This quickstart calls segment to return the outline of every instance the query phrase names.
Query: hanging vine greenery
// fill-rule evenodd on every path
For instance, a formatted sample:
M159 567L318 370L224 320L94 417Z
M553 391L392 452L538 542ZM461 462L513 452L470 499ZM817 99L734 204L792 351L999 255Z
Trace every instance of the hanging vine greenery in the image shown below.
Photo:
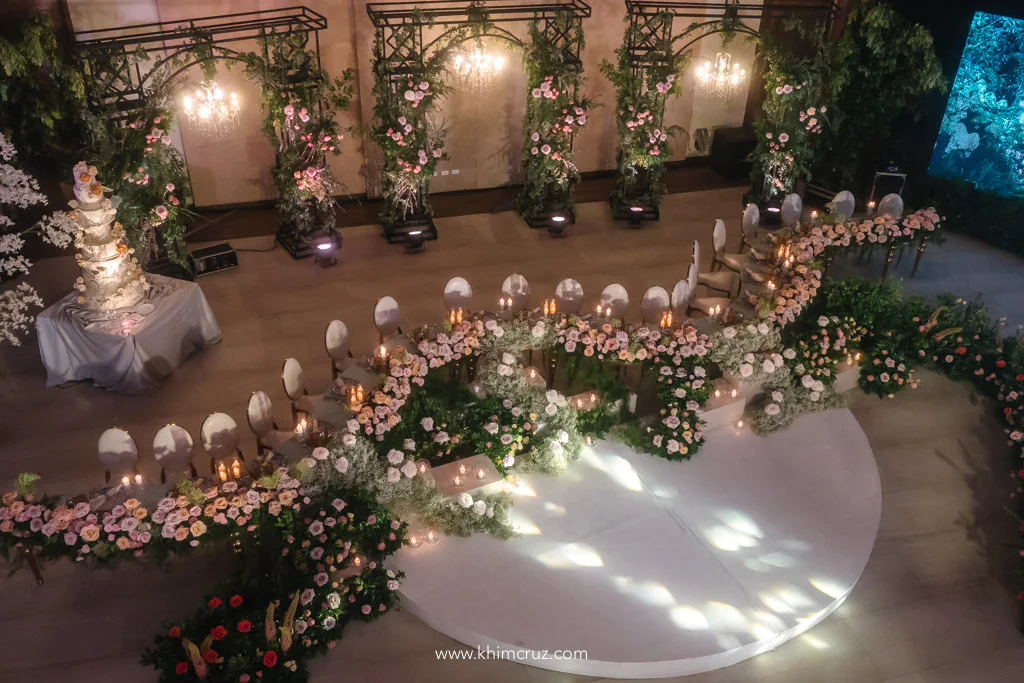
M780 201L781 197L793 191L797 181L808 181L820 155L820 135L828 123L825 115L828 111L824 33L820 26L806 27L800 20L789 20L784 23L785 33L781 35L763 34L758 44L766 63L764 79L765 94L761 112L754 124L757 146L751 156L753 193L759 200ZM812 41L811 57L801 57L794 54L791 46L794 35Z
M535 21L529 25L529 41L523 54L528 90L526 112L523 119L524 141L522 160L524 185L516 201L517 213L527 221L553 211L575 212L572 185L579 180L579 173L573 162L573 141L576 134L583 129L594 103L580 93L585 80L579 63L569 58L571 53L581 54L585 44L581 20L567 12L560 12L552 22L556 28L550 33L541 30Z
M599 70L616 88L616 121L619 136L616 179L610 198L614 215L622 217L634 202L654 208L659 206L666 188L661 178L665 170L664 161L670 154L669 140L683 131L680 126L665 126L664 113L668 97L681 95L680 75L688 60L687 56L674 54L671 36L659 41L655 52L648 52L648 57L656 63L641 68L633 64L630 46L636 44L641 27L630 23L626 28L622 45L616 51L616 64L603 59ZM666 12L650 18L651 23L671 21Z

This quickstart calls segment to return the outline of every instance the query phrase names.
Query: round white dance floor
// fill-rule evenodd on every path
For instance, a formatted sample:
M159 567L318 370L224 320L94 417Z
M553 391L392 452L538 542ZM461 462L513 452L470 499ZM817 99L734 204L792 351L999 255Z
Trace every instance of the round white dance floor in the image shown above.
M800 416L790 428L766 438L728 427L711 432L702 451L691 462L673 462L636 453L618 443L598 442L563 477L523 477L512 512L523 536L505 543L479 534L469 539L443 538L435 545L400 551L392 564L408 573L402 587L403 605L433 628L469 646L533 666L598 677L649 678L693 674L727 666L767 651L807 630L838 607L854 587L868 560L880 521L881 493L876 463L865 436L851 412L845 409Z

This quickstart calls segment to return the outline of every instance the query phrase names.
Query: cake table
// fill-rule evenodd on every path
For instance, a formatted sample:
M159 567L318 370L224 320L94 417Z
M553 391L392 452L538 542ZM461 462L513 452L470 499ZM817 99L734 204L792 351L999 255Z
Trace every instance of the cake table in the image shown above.
M41 356L47 371L47 387L53 387L68 382L90 379L98 386L125 393L144 393L152 390L192 352L220 341L221 332L211 309L199 286L194 283L155 275L146 275L152 286L142 300L133 306L112 311L91 311L77 304L79 292L73 292L37 315L36 325Z

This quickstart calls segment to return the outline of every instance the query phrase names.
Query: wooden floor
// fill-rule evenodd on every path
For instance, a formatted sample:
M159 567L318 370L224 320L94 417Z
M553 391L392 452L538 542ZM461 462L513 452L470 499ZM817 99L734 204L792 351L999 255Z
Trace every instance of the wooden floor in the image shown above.
M146 453L141 469L151 477L157 473L147 445L159 426L172 421L196 432L204 416L214 410L229 412L244 426L244 404L253 389L268 391L282 423L288 412L279 378L282 359L293 355L303 364L311 391L324 388L329 378L322 333L331 318L346 320L358 351L373 345L372 306L381 295L396 296L408 327L441 318L443 284L457 274L472 282L478 307L495 302L501 281L513 271L526 275L537 298L549 295L558 279L576 277L591 301L605 285L618 281L628 289L635 312L644 289L655 284L668 288L687 271L691 240L699 237L708 260L713 219L726 218L735 249L742 192L739 188L667 196L661 222L633 232L610 221L605 203L581 204L577 223L563 241L528 229L511 212L439 219L441 238L417 256L385 243L375 225L346 229L339 265L328 270L292 260L282 251L240 253L241 268L199 280L224 331L224 343L193 356L151 396L122 396L86 385L47 390L33 335L22 348L0 351L0 489L8 489L19 471L41 473L46 491L75 492L103 483L95 448L99 432L113 424L130 430ZM1019 538L1014 521L1002 510L1010 483L1001 430L970 389L928 373L922 387L886 402L856 394L850 403L878 458L884 493L882 526L874 554L860 583L844 606L807 635L741 665L684 680L694 683L883 683L1018 683L1024 679L1024 637L1017 631L1018 551L1003 544ZM47 584L37 588L25 573L0 582L0 679L6 683L62 681L156 681L137 661L163 620L188 615L231 563L219 549L173 563L167 572L126 567L115 573L90 573L66 562L46 568ZM434 650L458 646L404 612L370 625L354 624L331 655L312 661L313 681L455 683L479 680L524 683L585 680L501 661L438 662ZM928 254L912 286L925 291L967 283L972 290L1002 296L1006 314L1023 320L1021 299L1005 293L1024 291L1024 262L955 238L937 252ZM32 279L50 302L67 292L77 273L71 257L40 261ZM232 244L257 249L271 246L270 238L249 238ZM960 278L963 253L972 265L969 282ZM814 446L808 443L807 465L814 467Z

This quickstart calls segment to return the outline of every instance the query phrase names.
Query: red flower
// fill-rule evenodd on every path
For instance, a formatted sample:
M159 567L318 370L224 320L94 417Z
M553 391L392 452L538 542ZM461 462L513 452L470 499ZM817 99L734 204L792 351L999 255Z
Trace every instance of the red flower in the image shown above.
M1022 591L1022 592L1018 594L1017 599L1020 601L1024 601L1024 591Z
M1022 468L1018 473L1018 477L1023 480L1024 480L1024 468Z
M216 626L211 631L211 635L214 640L221 640L228 634L227 629L223 626Z
M244 602L241 596L236 594L229 599L229 603L231 607L236 608L240 606Z
M1004 360L1000 359L996 361L996 366L1001 369L1006 367L1006 361Z
M960 355L966 354L967 350L965 346L961 346L956 349L956 353Z
M217 597L212 597L208 602L208 608L214 609L220 606L223 602Z
M264 666L269 668L274 666L277 662L278 657L276 651L269 651L264 654L263 661Z
M182 675L187 673L189 666L187 662L179 662L176 666L175 670L177 674Z
M242 633L246 633L250 631L252 626L251 622L248 620L240 620L237 625L237 630Z
M212 649L207 649L203 654L203 658L206 662L211 663L215 662L219 656L217 652Z
M172 638L176 638L180 637L181 633L181 629L177 626L172 626L167 634Z
M1024 374L1020 374L1016 375L1016 380L1019 381L1024 381Z

